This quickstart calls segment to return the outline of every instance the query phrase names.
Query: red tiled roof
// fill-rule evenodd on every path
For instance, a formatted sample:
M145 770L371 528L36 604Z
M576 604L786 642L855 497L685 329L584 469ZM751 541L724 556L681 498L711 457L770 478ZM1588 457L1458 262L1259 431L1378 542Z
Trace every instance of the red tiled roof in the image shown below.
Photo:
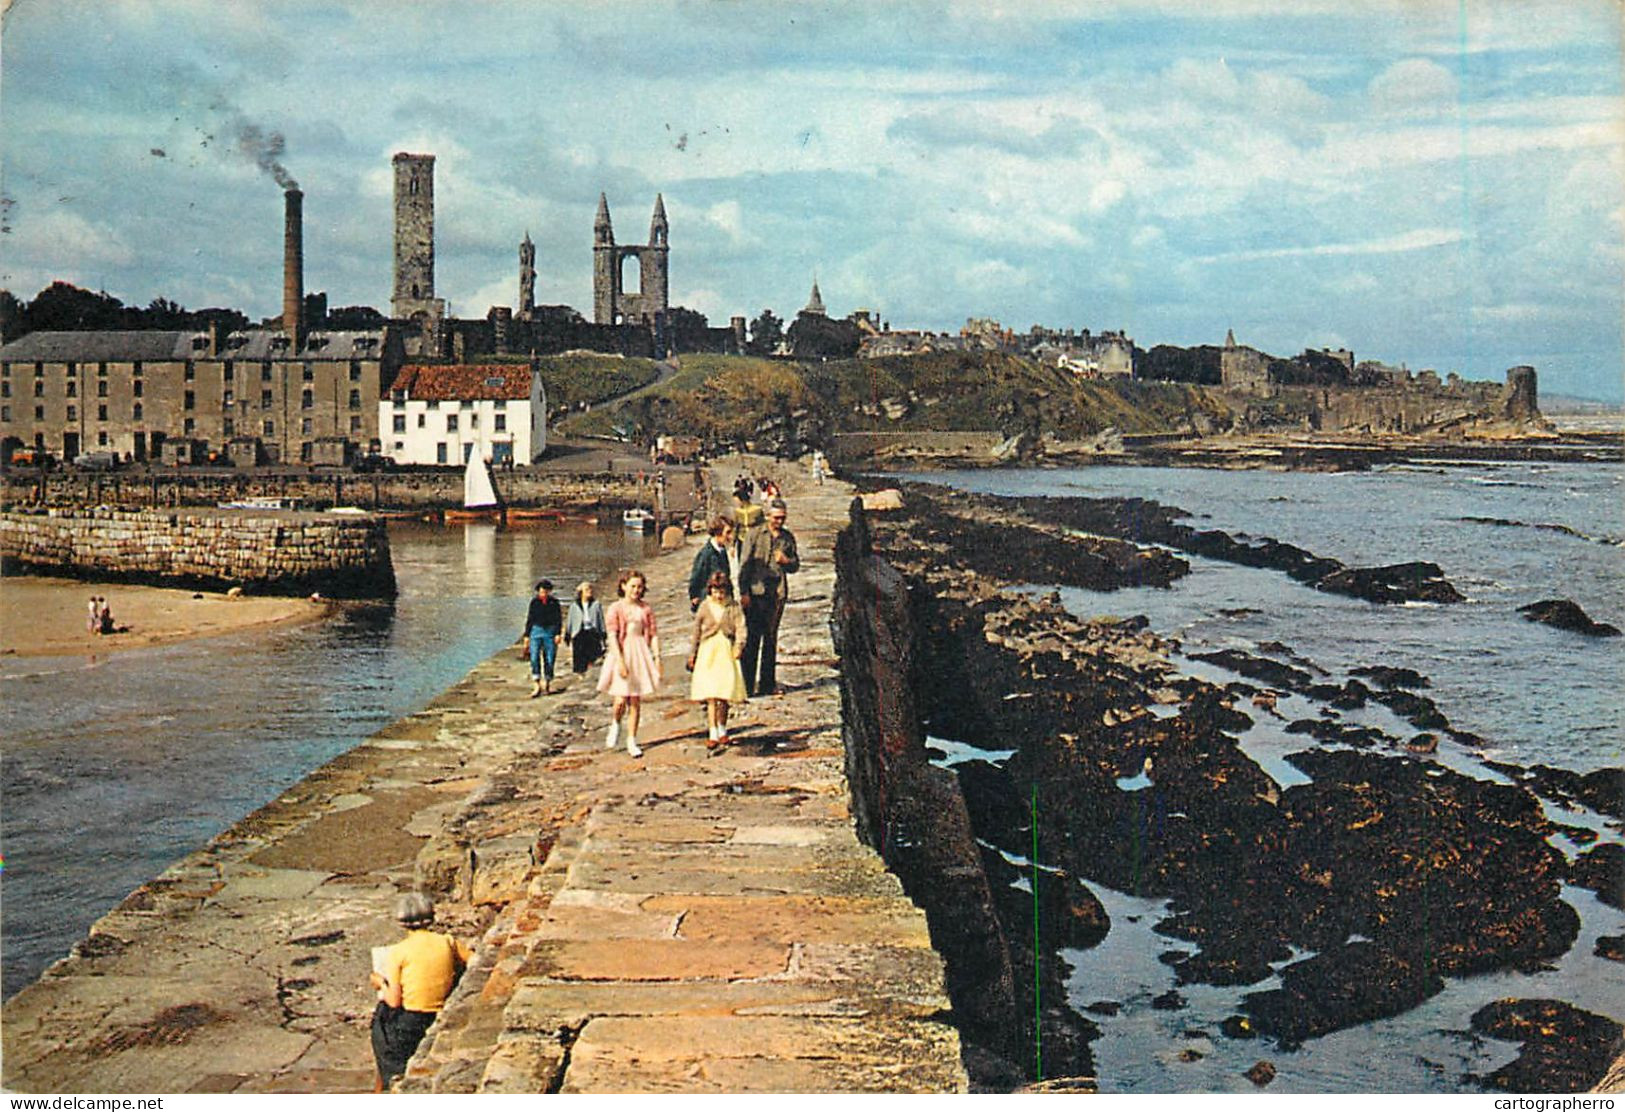
M391 386L391 393L404 393L411 398L429 400L474 400L525 399L531 395L532 369L525 364L472 364L432 365L408 364L402 368Z

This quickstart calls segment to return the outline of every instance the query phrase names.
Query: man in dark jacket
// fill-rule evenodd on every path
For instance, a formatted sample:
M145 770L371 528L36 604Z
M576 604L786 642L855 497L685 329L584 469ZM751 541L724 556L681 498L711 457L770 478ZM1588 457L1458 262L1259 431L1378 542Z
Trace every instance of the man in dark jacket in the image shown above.
M786 526L787 504L781 499L773 499L768 510L766 527L756 530L749 536L741 556L739 593L746 620L747 636L741 662L747 695L772 695L777 692L776 671L777 635L787 596L787 575L799 571L799 558L795 537Z
M688 589L692 613L697 609L699 604L706 596L710 577L713 572L720 571L727 575L731 585L734 578L730 565L728 550L732 545L734 534L734 524L725 517L717 516L711 519L708 526L709 538L696 554L692 566Z

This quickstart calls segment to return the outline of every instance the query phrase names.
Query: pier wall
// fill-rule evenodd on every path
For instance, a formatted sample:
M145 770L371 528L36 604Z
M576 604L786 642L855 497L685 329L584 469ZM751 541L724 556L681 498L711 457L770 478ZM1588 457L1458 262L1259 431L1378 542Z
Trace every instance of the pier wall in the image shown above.
M1004 1088L1022 1081L1024 1072L1022 1004L1008 942L999 921L964 797L954 772L930 764L915 693L919 691L916 624L911 614L910 587L899 572L873 553L862 503L853 501L849 522L835 544L836 583L831 624L840 670L842 734L854 822L859 839L878 851L910 897L926 912L934 946L944 958L947 990L962 1034L981 1084Z
M6 571L209 589L241 587L248 593L298 595L316 592L335 598L390 598L397 592L384 520L371 517L341 517L278 511L127 510L101 507L78 509L49 509L0 512L0 561Z
M464 482L462 470L446 470L365 474L316 472L307 475L242 472L204 473L181 471L142 473L126 471L92 474L71 471L6 473L0 499L8 505L112 505L126 507L208 505L254 497L290 498L317 509L346 504L369 509L428 510L463 504ZM648 472L640 485L637 472L618 471L597 473L499 472L495 479L496 490L508 505L562 508L648 504L652 493Z

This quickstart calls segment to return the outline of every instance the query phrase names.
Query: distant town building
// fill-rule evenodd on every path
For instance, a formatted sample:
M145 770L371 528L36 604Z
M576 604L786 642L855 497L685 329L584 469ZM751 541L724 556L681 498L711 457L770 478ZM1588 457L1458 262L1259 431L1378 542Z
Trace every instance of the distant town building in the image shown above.
M385 450L397 463L462 466L473 452L495 464L529 465L543 454L547 445L545 392L539 374L528 364L411 364L404 367L394 381L386 399L378 403L378 424L384 431Z
M1091 379L1133 377L1135 370L1133 342L1124 331L1106 331L1096 334L1087 329L1062 331L1046 329L1035 325L1023 339L1023 352L1045 363L1070 371L1079 377Z
M1241 393L1268 395L1271 391L1271 384L1268 368L1269 358L1256 349L1238 344L1232 330L1228 330L1220 356L1221 382L1224 388Z

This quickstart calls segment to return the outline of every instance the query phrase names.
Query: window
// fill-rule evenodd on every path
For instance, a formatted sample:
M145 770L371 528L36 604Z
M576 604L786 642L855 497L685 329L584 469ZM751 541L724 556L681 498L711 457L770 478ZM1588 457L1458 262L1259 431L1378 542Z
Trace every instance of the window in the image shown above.
M234 404L234 390L227 389L223 391L222 398L222 406L229 407Z
M235 435L235 424L232 418L228 417L223 420L222 428L224 436L229 438Z
M312 409L314 404L313 391L309 389L306 389L301 392L301 409L307 410Z
M404 441L394 441L394 448L396 452L403 452L405 446Z
M270 437L274 436L274 422L271 420L265 420L262 425L262 434L266 437Z
M97 419L99 421L106 421L108 418L108 407L104 404L99 404Z
M183 376L185 381L194 381L196 376L195 364L190 360L186 363Z
M133 396L138 398L143 396L144 386L143 381L137 380L132 383Z
M0 406L0 421L11 422L11 408L8 406Z
M133 377L138 378L142 377L144 369L141 361L135 361L132 365L132 373Z
M11 376L11 364L6 364L0 365L0 378L9 379Z
M448 414L446 417L446 432L456 432L459 428L458 416L455 414Z
M43 363L37 361L34 365L34 373L36 378L41 378L44 374Z
M502 413L498 413L494 415L494 425L493 427L495 432L506 432L506 415Z
M270 390L263 390L261 394L261 409L270 409L273 405L273 392Z
M44 406L36 406L34 409L34 418L37 423L44 420Z
M351 390L349 393L348 408L352 410L357 410L361 408L361 394L359 390Z
M109 392L108 387L108 383L105 379L97 382L97 397L107 397Z
M133 406L132 419L140 422L143 418L143 404L137 401Z
M98 447L105 448L109 442L107 431L103 430L98 432Z
M426 414L417 414L417 427L421 429L426 427Z
M302 372L302 380L306 382L310 382L314 380L313 366L307 362L303 365Z
M66 417L67 421L72 422L77 421L77 407L70 404L67 408Z
M70 378L66 384L66 397L77 397L77 380Z
M427 401L427 408L431 410L438 410L440 405L439 400L435 399Z
M76 376L78 372L78 368L77 363L69 362L64 367L66 376L71 377ZM98 373L105 376L105 364L99 364Z
M272 382L272 369L270 361L263 361L261 368L261 382Z
M469 416L469 429L477 429L479 426L479 417L478 413L471 413Z
M5 380L0 380L0 397L5 397L9 398L11 395L11 384L8 378Z
M358 433L362 431L362 419L358 416L351 416L349 427L351 433Z
M234 381L235 375L235 371L234 362L227 360L223 366L223 381L228 382Z
M36 379L34 383L34 397L38 398L44 396L44 382L40 379Z
M313 418L306 417L301 419L301 435L311 435L313 432Z
M448 462L448 446L446 442L438 442L436 446L436 459L437 463L444 464Z
M405 399L402 394L396 393L392 399L392 407L396 409L405 409Z
M467 399L459 401L459 408L463 410L468 410L473 408L473 404L472 400L465 400Z
M362 378L361 365L358 361L351 361L349 365L349 380L352 382L360 382Z
M185 435L190 436L194 434L196 430L196 423L194 418L185 418L183 424L183 430Z
M312 444L308 441L303 441L300 445L300 458L302 462L310 462L312 458Z
M183 396L183 410L193 410L196 408L195 397L195 392L190 390L186 390Z
M403 435L406 431L406 418L404 414L395 414L393 417L393 423L392 432Z
M506 407L506 399L502 398L499 398L494 401L493 405L496 410L504 410Z

